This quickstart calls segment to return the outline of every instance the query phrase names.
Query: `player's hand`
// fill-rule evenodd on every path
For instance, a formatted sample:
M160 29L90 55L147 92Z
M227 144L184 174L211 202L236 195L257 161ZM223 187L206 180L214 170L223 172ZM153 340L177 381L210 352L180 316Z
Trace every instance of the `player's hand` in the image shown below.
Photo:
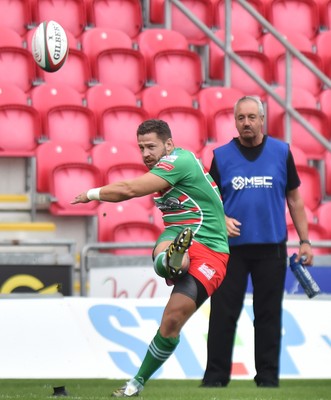
M236 237L240 236L240 230L239 226L241 226L241 223L237 220L233 218L225 216L227 231L229 237Z
M80 194L75 197L70 203L73 204L84 203L88 203L90 201L87 196L87 192L84 192Z

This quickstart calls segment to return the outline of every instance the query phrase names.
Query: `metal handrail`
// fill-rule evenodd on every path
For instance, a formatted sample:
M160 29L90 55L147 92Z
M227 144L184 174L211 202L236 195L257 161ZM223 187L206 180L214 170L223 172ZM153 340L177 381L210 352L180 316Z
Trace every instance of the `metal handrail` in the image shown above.
M331 143L312 126L306 119L302 117L300 113L293 108L288 100L291 96L289 87L286 88L286 97L285 101L277 94L274 91L272 86L268 84L253 71L236 53L229 49L228 43L225 43L215 36L214 32L200 20L185 6L178 0L166 0L165 5L165 27L171 30L171 5L175 6L199 28L218 46L224 51L226 55L240 67L282 107L288 115L292 117L329 151L331 151ZM306 57L292 45L262 16L245 0L237 0L239 4L243 7L266 29L281 42L290 54L297 58L309 69L322 80L327 87L331 87L331 80L322 72ZM231 21L231 7L226 5L225 9L226 13L226 21ZM228 87L230 82L227 77L229 73L229 65L225 63L225 82ZM286 138L289 143L291 139L290 125L286 125ZM225 0L227 4L232 0ZM227 42L227 35L225 38Z
M87 262L88 254L93 250L108 250L127 249L131 249L154 248L155 244L154 242L142 242L138 243L130 242L132 243L124 242L98 242L94 243L89 243L85 245L82 249L81 253L80 268L80 296L87 296L87 283L89 267ZM311 243L312 247L327 248L331 248L331 240L312 240ZM288 247L298 247L298 242L294 241L288 241L287 244Z

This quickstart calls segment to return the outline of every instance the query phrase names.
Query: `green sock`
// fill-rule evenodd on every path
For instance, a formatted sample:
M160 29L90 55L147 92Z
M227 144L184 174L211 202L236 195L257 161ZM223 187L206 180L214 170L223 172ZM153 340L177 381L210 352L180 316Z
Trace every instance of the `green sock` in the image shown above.
M163 338L158 330L155 336L151 342L141 366L137 374L134 378L143 385L151 377L153 373L157 371L161 366L171 355L175 350L179 342L179 336L176 338Z
M166 252L160 252L156 257L154 261L154 269L157 274L158 275L162 277L168 277L168 273L165 262Z

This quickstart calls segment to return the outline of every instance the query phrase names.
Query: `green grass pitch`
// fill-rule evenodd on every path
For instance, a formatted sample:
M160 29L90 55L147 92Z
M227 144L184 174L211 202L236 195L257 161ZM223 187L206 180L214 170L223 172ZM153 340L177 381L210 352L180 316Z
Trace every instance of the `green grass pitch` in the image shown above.
M199 388L199 380L163 380L152 379L147 384L140 397L134 397L135 399L150 400L331 400L331 380L281 380L280 387L276 389L266 388L257 388L252 381L240 380L233 380L227 388ZM0 380L0 399L30 400L34 399L39 400L61 398L81 400L101 400L110 399L111 392L123 384L124 380L92 380L88 379L78 380L12 380ZM64 386L69 396L53 396L53 387Z

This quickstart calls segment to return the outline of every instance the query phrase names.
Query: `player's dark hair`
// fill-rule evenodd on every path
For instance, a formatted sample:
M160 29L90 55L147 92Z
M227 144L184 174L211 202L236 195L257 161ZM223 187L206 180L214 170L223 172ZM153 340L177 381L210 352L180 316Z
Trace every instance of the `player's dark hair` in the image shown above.
M137 135L142 135L150 133L156 133L159 139L160 138L165 143L167 139L172 138L171 130L170 130L169 126L165 121L156 119L150 119L145 121L139 125L137 131Z

